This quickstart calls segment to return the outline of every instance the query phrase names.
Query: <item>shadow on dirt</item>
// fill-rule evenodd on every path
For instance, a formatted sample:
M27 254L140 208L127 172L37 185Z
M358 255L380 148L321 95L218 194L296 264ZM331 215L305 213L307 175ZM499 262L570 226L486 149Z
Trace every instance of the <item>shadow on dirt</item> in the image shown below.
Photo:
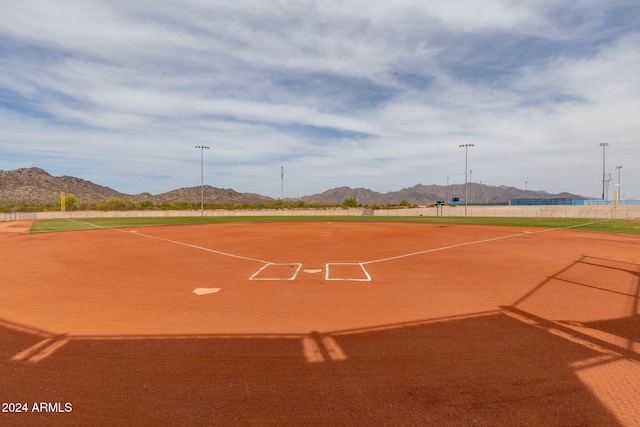
M585 257L539 284L513 304L492 312L343 331L311 331L306 335L87 337L55 335L0 319L0 369L2 402L27 403L28 413L0 413L2 425L198 425L413 426L436 425L458 426L569 425L618 426L622 424L578 376L576 366L596 366L614 352L619 361L639 361L638 266ZM598 301L628 310L627 316L592 319L585 303L596 293ZM590 330L601 331L626 340L627 346L589 334ZM603 287L598 280L600 274L618 274L615 286ZM41 401L54 413L33 412ZM560 290L571 296L558 303L557 295Z
M491 425L620 425L574 374L570 364L599 356L598 352L553 335L510 316L507 312L498 311L470 316L383 327L367 331L349 331L301 336L111 338L72 338L52 354L34 363L28 357L17 361L15 357L44 338L3 321L1 329L0 370L3 402L56 402L72 404L72 412L2 414L3 425L371 425ZM308 346L315 344L319 352L311 359Z

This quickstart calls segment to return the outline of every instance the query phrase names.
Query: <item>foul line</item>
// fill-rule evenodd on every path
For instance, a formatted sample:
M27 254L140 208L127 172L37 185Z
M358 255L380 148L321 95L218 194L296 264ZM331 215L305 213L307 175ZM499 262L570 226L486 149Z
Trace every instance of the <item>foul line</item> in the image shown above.
M127 234L135 235L143 237L167 242L179 245L201 250L225 256L267 264L274 264L271 262L255 258L247 257L228 253L211 249L196 245L181 242L165 238L147 235L143 233L123 230L117 228L109 227L105 227L97 225L87 222L78 221L71 219L66 219L70 221L76 222L98 228L112 230Z
M214 253L225 256L246 260L258 262L266 264L273 264L273 263L255 258L248 257L236 255L199 246L172 240L170 239L152 236L137 232L138 233L130 233L134 234L151 239L159 240L184 246L209 252Z
M371 277L364 267L365 265L404 258L451 249L478 244L491 242L511 238L518 237L547 232L581 227L611 221L609 220L597 221L563 227L546 229L536 231L526 232L469 242L452 245L404 254L391 257L384 258L356 263L360 265L367 277L366 279L342 279L349 280L370 281ZM147 235L142 233L122 230L117 228L101 226L87 222L79 221L66 218L70 221L88 225L97 228L108 229L130 234L136 234L143 237L167 242L234 258L258 262L269 265L276 265L276 263L254 258L231 254L195 245L185 243L164 238ZM338 278L329 278L328 273L328 263L325 280L341 280ZM252 277L252 278L258 274L262 269Z
M536 234L553 231L581 227L608 221L610 220L606 220L604 221L599 221L557 228L553 228L529 232L525 233L523 232L516 234L509 235L469 242L452 245L415 252L386 258L362 262L359 264L364 265L393 260L429 253L450 249L472 245L490 242L516 237L527 236L527 235Z

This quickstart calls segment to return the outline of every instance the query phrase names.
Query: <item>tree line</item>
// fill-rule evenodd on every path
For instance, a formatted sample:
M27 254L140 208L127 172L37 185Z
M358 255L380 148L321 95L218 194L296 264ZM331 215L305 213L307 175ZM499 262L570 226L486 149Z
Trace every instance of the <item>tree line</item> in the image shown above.
M199 210L201 207L200 203L178 202L167 202L155 203L151 200L135 201L131 196L112 197L98 203L80 203L75 195L66 193L64 201L66 211L83 211L87 210L108 211L149 210ZM386 209L402 207L418 207L403 199L399 204L373 205L362 205L353 197L345 198L342 204L310 204L302 200L297 200L289 202L277 198L273 203L260 205L244 203L240 204L217 204L205 203L204 208L208 210L219 209L233 210L270 209L340 208L355 208L360 207L374 209ZM29 212L55 210L61 210L61 201L51 203L37 204L27 202L9 203L0 203L0 212Z

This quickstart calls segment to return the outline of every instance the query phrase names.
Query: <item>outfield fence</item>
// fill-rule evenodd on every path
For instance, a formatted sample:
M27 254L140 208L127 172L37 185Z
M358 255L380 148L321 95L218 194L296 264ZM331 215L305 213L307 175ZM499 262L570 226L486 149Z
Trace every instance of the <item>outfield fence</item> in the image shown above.
M588 205L580 206L562 205L560 206L468 206L466 210L466 216L473 217L501 217L558 218L613 219L640 219L640 205L608 206ZM269 209L247 210L231 210L217 209L204 211L204 216L210 217L275 216L387 216L392 217L429 216L458 217L465 216L465 206L444 206L440 207L426 207L391 209L339 208L311 209ZM16 212L0 214L0 221L32 220L37 219L75 218L88 218L147 217L195 217L203 215L200 210L130 210L128 211L72 211Z
M582 206L561 205L557 206L468 206L466 210L466 216L473 217L511 217L544 218L575 218L598 219L640 219L640 206L594 206L586 205ZM418 215L427 216L460 217L465 215L465 206L444 206L440 208L426 208L404 209L378 210L374 211L375 216L414 216Z
M38 212L10 212L6 213L0 213L0 222L9 221L27 220L34 219L38 219Z

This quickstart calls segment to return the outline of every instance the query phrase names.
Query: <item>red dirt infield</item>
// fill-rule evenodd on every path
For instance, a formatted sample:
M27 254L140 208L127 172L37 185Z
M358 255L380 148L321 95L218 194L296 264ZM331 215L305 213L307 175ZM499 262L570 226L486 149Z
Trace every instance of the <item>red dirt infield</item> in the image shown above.
M109 229L28 235L22 223L0 232L0 325L1 425L383 425L543 425L640 426L640 237L559 229L428 224L318 222L314 223L239 223Z

